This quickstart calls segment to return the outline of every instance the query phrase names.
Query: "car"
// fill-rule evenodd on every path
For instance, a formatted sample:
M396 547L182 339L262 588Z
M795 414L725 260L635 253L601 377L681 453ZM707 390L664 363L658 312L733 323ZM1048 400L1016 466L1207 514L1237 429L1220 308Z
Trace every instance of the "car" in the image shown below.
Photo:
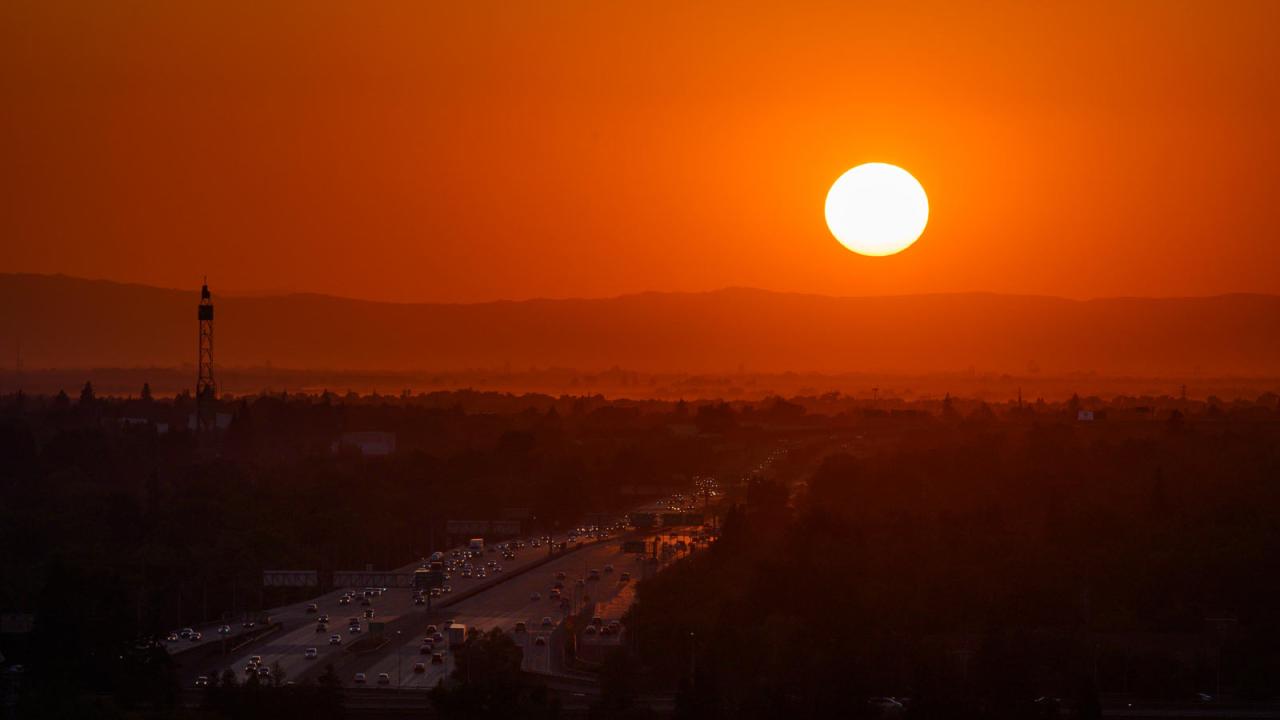
M262 655L252 655L249 662L255 665L261 665L262 661Z
M597 634L597 628L592 625L588 625L584 630L584 635L592 636Z
M584 587L585 583L583 579L579 578L580 579L575 580L575 587Z
M414 605L424 605L426 601L422 596L418 596L413 599Z
M432 664L444 664L444 656L442 652L437 652L432 654L431 661Z
M306 606L305 613L309 614L318 613L318 605L315 603L311 603Z
M326 624L322 623L318 623L315 627L315 633L322 633L327 632L328 629Z
M561 581L565 580L567 576L565 572L561 571L555 574L555 579Z
M257 625L253 620L248 620L242 623L242 629L252 629Z
M166 637L166 641L171 642L178 642L180 638L177 633L171 633Z
M520 621L515 624L514 631L518 633L526 632L527 626L524 621Z
M434 643L430 639L426 639L420 647L419 653L425 655L430 655L434 650Z
M250 663L246 665L244 672L248 676L256 675L257 665Z
M442 633L436 632L438 633L433 634L432 637L433 642L439 643L444 641L444 637Z
M317 617L317 622L322 623L327 623L330 621L330 617L326 614L322 614Z
M329 638L329 644L334 645L340 645L342 642L342 637L338 634L331 634Z
M607 574L613 573L615 568L612 564L606 564L603 569L603 572Z
M445 584L440 589L443 593L447 594L452 592L452 588L451 585Z
M369 619L373 619L375 615L374 609L370 608L365 610L363 614L364 618Z
M547 645L545 636L540 635L535 638L535 646L543 646Z
M269 678L271 675L271 671L269 667L265 666L261 666L257 668L257 673L258 677L263 678Z
M439 598L441 595L441 588L432 588L429 593L431 598Z
M426 629L426 633L429 635L433 635L439 631L437 626L433 624L429 624Z
M554 627L554 622L550 616L544 616L541 621L541 627Z
M341 606L345 606L350 604L350 598L346 596L342 596L344 597L339 598L338 603Z
M194 632L189 635L188 639L192 642L199 642L202 638L202 633L198 632Z
M493 572L499 573L503 572L503 568L501 565L497 565L493 568Z
M348 632L351 634L356 634L361 632L361 626L357 624L348 626Z
M378 674L377 679L377 683L380 685L388 685L390 682L390 677L388 673L384 672Z
M534 592L531 596L531 601L540 601L542 597L540 592Z
M195 683L195 687L208 687L209 683L209 677L205 675L201 675L196 678Z
M176 634L182 639L188 639L194 631L192 628L181 628Z
M619 579L622 582L626 582L631 580L631 574L628 572L621 572Z
M317 648L313 647L309 647L305 649L304 654L304 659L314 659L318 657L318 652Z
M597 569L589 569L587 580L594 581L600 580L600 571Z
M416 662L413 667L413 672L416 674L422 674L426 672L426 664L423 662Z
M366 683L366 677L365 673L361 672L354 673L353 683L362 685Z
M550 591L549 596L552 600L558 600L561 596L561 590L557 588L554 588Z
M217 630L218 634L226 635L230 633L231 629L229 625L224 625L220 626Z

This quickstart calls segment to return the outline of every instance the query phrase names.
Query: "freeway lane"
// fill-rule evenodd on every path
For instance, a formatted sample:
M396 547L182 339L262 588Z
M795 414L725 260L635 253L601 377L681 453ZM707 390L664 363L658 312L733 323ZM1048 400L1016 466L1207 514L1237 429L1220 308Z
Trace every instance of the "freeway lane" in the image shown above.
M576 579L584 577L588 568L603 569L604 565L614 563L616 570L610 575L602 575L602 580L583 584L594 602L600 596L611 598L617 591L620 572L629 571L638 578L639 568L634 556L623 555L617 538L583 548L449 607L445 612L449 618L467 626L488 630L496 627L512 633L517 621L527 622L530 631L515 639L526 648L524 670L549 673L549 646L536 646L534 637L550 635L552 627L541 627L541 618L549 616L556 625L566 616L549 596L557 572L566 572L566 595L570 597ZM405 637L369 666L366 672L371 682L382 672L390 674L392 686L396 684L397 666L399 661L401 684L407 687L430 687L452 669L452 652L447 652L447 666L427 666L434 671L418 675L411 672L412 662L418 661L422 637ZM531 600L534 592L541 593L541 600ZM343 677L344 683L351 684L351 678Z
M565 596L571 600L571 609L587 602L599 608L614 607L619 617L604 617L605 621L619 618L626 605L612 603L620 593L629 589L642 575L642 560L637 556L621 552L621 540L614 538L583 548L457 603L444 610L444 616L464 625L489 630L497 627L509 633L525 650L523 669L529 672L553 674L550 659L550 634L568 614L549 596L558 572L565 572ZM374 683L378 673L388 673L392 687L419 688L432 686L453 669L453 655L446 646L437 645L435 650L446 650L446 665L428 665L424 674L412 673L413 662L430 660L419 653L423 637L402 635L378 658L365 665L369 683ZM664 535L675 533L688 538L688 529L673 528L662 531ZM586 579L590 569L599 570L601 579L594 582ZM528 632L514 633L515 624L524 621ZM542 626L543 617L551 618L552 627ZM628 571L633 579L626 583L620 579ZM603 572L607 564L615 567L612 573ZM545 645L537 645L539 635L547 640ZM351 677L342 677L344 684L351 685ZM532 599L535 592L541 599Z
M349 606L339 606L338 601L345 590L336 590L320 597L270 611L273 619L282 624L282 629L228 658L221 658L216 667L183 667L184 685L193 684L196 675L206 674L213 669L219 672L230 666L241 678L245 678L244 669L251 656L260 655L264 665L269 667L278 662L287 679L299 679L302 674L315 668L321 668L328 662L338 663L343 647L369 632L368 620L361 619L362 634L352 634L347 631L347 618L362 616L364 608L355 599ZM374 622L388 622L410 613L425 611L425 606L414 606L409 588L390 588L380 597L371 598L371 607L375 612ZM502 561L497 552L485 552L483 562L495 559L502 564L505 572L516 571L542 559L546 550L544 546L538 549L526 548L518 552L515 560ZM501 573L492 573L485 579L461 577L457 572L446 582L458 593L501 577ZM321 634L315 631L317 614L328 614L330 618L329 629ZM316 647L318 658L307 660L303 653L310 647ZM343 645L329 645L329 634L339 634ZM314 601L320 609L316 614L306 613L306 606ZM396 570L410 573L419 566L417 562Z

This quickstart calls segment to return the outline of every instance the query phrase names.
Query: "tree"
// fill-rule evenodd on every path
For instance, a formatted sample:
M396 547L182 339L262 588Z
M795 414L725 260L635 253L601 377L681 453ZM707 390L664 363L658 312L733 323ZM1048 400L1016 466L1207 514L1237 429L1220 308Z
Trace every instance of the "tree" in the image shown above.
M959 415L955 408L949 393L946 393L943 400L942 407L942 417L946 420L951 421L959 419Z
M631 707L638 692L638 685L637 681L640 670L638 659L625 647L618 647L605 657L599 675L601 690L601 697L598 705L599 709L610 712L622 711Z
M79 399L79 404L86 407L94 404L96 399L94 390L91 382L87 380L81 391Z
M140 395L141 400L145 403L151 403L153 399L152 391L148 382L144 382Z
M439 685L431 691L432 703L443 717L489 718L520 718L546 714L550 708L544 687L541 692L526 686L521 674L522 649L505 633L497 629L488 632L471 634L464 645L455 651L456 666L448 682Z

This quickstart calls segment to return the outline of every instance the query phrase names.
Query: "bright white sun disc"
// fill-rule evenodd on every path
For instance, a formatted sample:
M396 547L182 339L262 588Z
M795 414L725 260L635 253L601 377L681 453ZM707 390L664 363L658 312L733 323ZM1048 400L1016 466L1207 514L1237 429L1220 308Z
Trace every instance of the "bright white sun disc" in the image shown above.
M928 221L928 198L922 186L910 173L894 165L883 163L867 163L852 168L838 178L828 192L825 207L826 222L831 232L842 245L857 253L870 256L884 256L898 253L913 244L921 235Z

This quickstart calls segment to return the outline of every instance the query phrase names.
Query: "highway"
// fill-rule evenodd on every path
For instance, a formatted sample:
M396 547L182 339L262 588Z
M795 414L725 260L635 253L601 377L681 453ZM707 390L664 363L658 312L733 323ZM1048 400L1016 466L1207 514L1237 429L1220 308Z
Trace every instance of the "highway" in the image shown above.
M339 599L347 589L336 590L316 598L268 611L274 621L281 623L281 629L228 658L219 658L216 667L184 668L184 679L187 683L194 682L195 676L231 667L243 680L246 666L252 656L261 656L263 665L269 668L278 662L286 680L298 680L303 673L333 661L336 665L345 646L368 634L370 621L362 617L364 608L354 598L348 606L339 606ZM426 607L413 605L412 590L406 588L390 588L380 596L370 599L376 622L389 622L409 613L425 611ZM506 572L516 571L544 558L547 551L544 546L534 549L528 547L518 552L516 560L504 561L497 552L486 552L482 561L497 560ZM485 578L464 578L457 572L447 582L455 594L502 578L502 573L491 573ZM316 632L316 617L327 613L331 619L326 632ZM348 618L360 617L361 633L348 633ZM329 645L330 634L340 635L342 645ZM307 659L303 653L313 646L317 651L317 658ZM397 570L397 572L413 572L420 563L413 563ZM318 605L318 613L307 613L306 608L312 601ZM450 594L432 602L449 599ZM179 648L185 650L184 644L178 644Z
M615 538L591 545L508 580L497 586L448 607L444 612L448 620L487 631L496 628L506 631L524 648L523 670L530 672L552 675L550 635L568 614L550 594L559 573L564 572L565 597L570 600L569 611L588 602L598 608L613 608L608 616L601 616L604 621L620 620L630 602L615 603L621 594L629 596L642 575L644 562L636 555L621 552L621 539ZM385 654L368 664L365 671L370 685L380 673L387 673L392 687L419 688L431 687L453 670L453 654L438 644L435 650L445 650L445 665L426 665L426 672L419 674L412 671L414 662L429 662L430 658L419 653L423 637L402 635ZM664 537L673 532L688 539L688 528L663 530ZM600 580L586 580L590 569L600 570ZM526 622L526 632L515 632L516 623ZM352 686L352 676L342 678L345 685ZM552 626L543 626L542 618L551 618ZM632 580L622 581L622 573L629 573ZM604 572L607 565L613 565L613 572ZM540 636L547 644L537 645Z
M211 661L193 661L182 668L184 685L191 686L197 677L231 668L242 680L251 657L260 655L262 666L282 672L284 681L314 679L326 665L333 664L344 686L355 686L355 672L365 672L367 687L377 687L380 672L389 674L389 685L410 688L430 688L454 669L447 642L436 643L434 650L444 653L444 663L433 665L431 656L420 653L427 623L434 623L446 636L445 621L454 620L469 627L498 628L514 633L516 622L526 622L528 630L513 636L525 649L524 670L552 674L550 634L568 613L550 595L557 573L565 572L564 595L570 602L569 612L589 601L611 615L603 620L617 620L629 605L631 588L644 574L644 563L635 555L623 554L618 536L597 542L588 540L564 556L547 561L547 545L518 549L514 560L503 560L498 552L486 552L477 565L493 560L503 565L503 573L490 572L487 578L464 578L456 571L447 582L454 590L436 601L434 611L428 615L425 606L414 605L410 588L388 588L381 596L370 598L375 622L386 624L387 645L354 654L350 645L369 634L370 627L357 598L345 607L338 604L346 588L268 612L282 628L230 655ZM316 617L327 613L330 619L328 630L316 633ZM662 511L673 509L669 501L660 501L640 510ZM360 618L360 633L348 632L348 618ZM176 650L212 642L207 633L203 643L178 642ZM589 569L600 570L600 580L586 580ZM415 562L396 571L410 573L419 566ZM305 611L312 601L319 605L317 614ZM329 644L331 633L341 637L340 645ZM425 672L414 673L414 664L423 662ZM306 658L307 648L316 648L316 658ZM524 569L541 561L546 563L523 574ZM632 576L632 582L621 582L624 571ZM551 618L551 627L542 626L543 617ZM192 667L193 662L205 662L206 667ZM613 565L613 573L604 572L606 565ZM227 639L229 645L238 641L234 635ZM536 644L539 637L545 638L545 645ZM477 592L476 587L493 586Z

